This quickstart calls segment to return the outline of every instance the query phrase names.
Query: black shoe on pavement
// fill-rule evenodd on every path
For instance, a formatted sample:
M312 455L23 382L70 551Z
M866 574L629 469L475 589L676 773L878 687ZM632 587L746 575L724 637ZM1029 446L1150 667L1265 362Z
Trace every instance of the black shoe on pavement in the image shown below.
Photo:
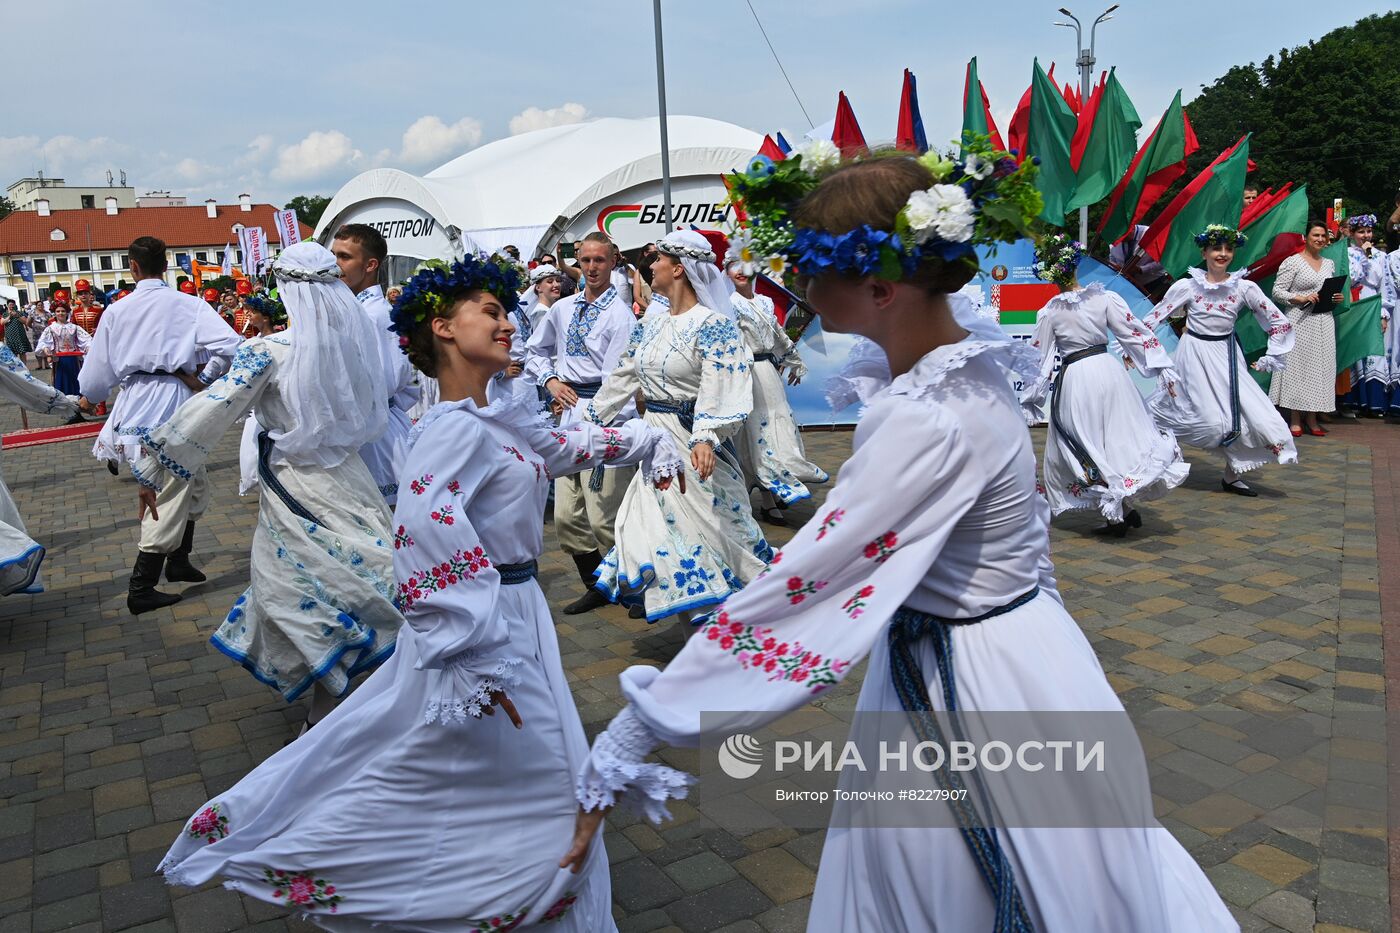
M167 582L178 582L201 583L207 580L207 576L193 566L190 561L195 525L195 521L188 521L180 548L168 556L165 566L165 574Z
M566 606L562 611L564 615L575 615L599 609L610 604L610 600L600 591L590 588L582 597Z
M1241 480L1229 481L1222 478L1221 483L1222 489L1227 492L1247 497L1257 497L1258 493Z

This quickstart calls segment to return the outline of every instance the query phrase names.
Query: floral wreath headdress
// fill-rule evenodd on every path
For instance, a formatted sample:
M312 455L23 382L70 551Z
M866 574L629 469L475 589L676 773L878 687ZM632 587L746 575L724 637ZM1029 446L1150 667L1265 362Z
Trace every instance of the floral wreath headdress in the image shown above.
M392 308L390 330L399 335L399 349L406 351L410 333L461 296L474 290L483 290L495 296L509 313L516 310L523 285L521 273L514 263L469 256L449 264L441 260L432 260L419 266L413 276L403 283L401 294Z
M1347 222L1353 230L1365 228L1372 229L1377 226L1377 217L1373 214L1363 214L1348 218Z
M1195 236L1195 241L1199 248L1205 249L1217 245L1224 245L1237 249L1247 243L1248 237L1235 228L1222 224L1211 224Z
M899 281L925 263L962 263L976 268L975 247L1013 241L1029 234L1044 204L1035 184L1038 160L1028 159L1018 165L1010 153L994 149L987 136L965 135L961 159L946 158L933 150L923 155L882 153L845 161L833 142L812 140L778 163L762 154L751 159L746 171L729 175L730 199L746 216L746 224L733 233L731 252L741 262L751 262L776 279L796 270L809 275L829 271ZM844 233L797 227L790 217L800 201L842 164L880 158L912 158L929 170L935 183L929 188L911 193L890 231L866 225Z
M1055 232L1044 237L1036 242L1034 273L1039 278L1067 288L1073 283L1077 268L1086 252L1085 245L1064 232Z
M284 303L276 296L275 291L268 293L246 297L244 301L244 307L255 312L267 317L275 328L286 326L288 319L287 313Z

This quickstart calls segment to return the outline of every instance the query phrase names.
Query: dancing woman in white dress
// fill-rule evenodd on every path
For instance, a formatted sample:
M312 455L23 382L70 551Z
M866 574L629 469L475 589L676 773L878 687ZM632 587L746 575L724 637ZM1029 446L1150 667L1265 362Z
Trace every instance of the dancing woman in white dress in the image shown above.
M757 270L753 262L730 257L726 268L736 290L729 298L737 314L737 323L754 358L753 377L754 396L753 409L735 441L748 488L759 488L764 517L777 524L785 524L782 508L811 496L806 483L825 483L830 476L808 459L782 382L785 371L788 385L798 385L808 370L795 346L775 316L773 300L754 291L753 278Z
M39 579L40 568L45 555L45 548L28 536L23 520L4 480L0 474L0 597L22 592L37 593L43 589ZM0 343L0 398L32 411L66 417L75 416L78 412L76 400L33 376L24 360Z
M1158 429L1119 358L1108 351L1107 337L1115 337L1124 356L1145 376L1159 378L1164 392L1171 393L1176 378L1171 359L1158 340L1132 313L1124 300L1097 283L1081 288L1075 273L1084 252L1083 245L1058 232L1038 244L1036 273L1062 289L1039 313L1032 346L1040 350L1040 375L1027 391L1022 403L1037 405L1051 392L1051 413L1043 463L1043 484L1054 515L1077 509L1096 509L1108 523L1103 531L1122 538L1129 527L1141 527L1141 519L1131 503L1160 496L1184 482L1189 470L1172 435ZM1057 354L1060 358L1058 376L1055 371Z
M1150 332L1168 318L1186 317L1186 327L1174 356L1179 400L1160 393L1151 403L1154 419L1192 447L1222 450L1226 461L1222 490L1251 498L1258 493L1241 479L1244 473L1269 463L1289 464L1297 462L1296 448L1288 427L1251 375L1234 333L1237 318L1250 311L1268 337L1267 351L1252 367L1261 372L1280 372L1294 343L1293 326L1256 284L1245 277L1247 270L1228 272L1237 244L1244 242L1244 236L1231 228L1213 224L1196 237L1207 268L1188 270L1188 277L1175 282L1144 322Z
M1038 362L1021 342L1008 340L993 323L953 317L948 299L976 270L973 246L1021 236L1039 206L1031 160L1018 167L1006 154L974 149L965 164L887 155L832 172L797 206L771 204L793 189L795 167L784 164L783 187L770 196L763 177L733 184L749 217L766 224L779 209L796 230L785 256L811 277L806 296L830 331L863 334L883 348L895 378L868 398L849 459L818 517L797 532L774 569L728 601L662 672L639 665L621 675L627 706L596 740L578 789L583 806L569 863L580 857L602 810L626 794L656 802L673 793L677 773L642 759L659 745L714 745L806 704L870 655L856 713L885 711L903 720L911 746L936 710L959 708L958 720L980 722L980 711L1016 711L1048 728L1053 711L1125 715L1085 636L1058 598L1048 556L1048 508L1036 488L1034 452L1007 371L1032 378ZM826 835L807 930L847 933L1031 930L1083 933L1205 933L1238 929L1201 869L1152 815L1145 763L1134 749L1135 766L1112 798L1129 820L1112 828L951 827L832 827ZM991 195L1027 216L987 218L973 207ZM981 795L995 813L1024 812L1038 801ZM855 768L844 768L841 786L849 788Z
M442 399L414 428L394 520L394 574L406 621L394 656L329 717L195 813L161 865L170 883L196 885L217 877L246 895L295 909L328 930L501 931L537 925L575 933L614 931L607 860L601 842L590 849L582 875L559 868L577 809L571 779L587 757L587 743L563 669L550 609L534 576L544 540L540 515L552 476L590 469L599 461L638 464L663 489L683 466L668 434L634 419L615 428L578 424L555 430L530 403L511 396L487 404L486 386L508 363L516 280L514 270L468 259L444 269L428 269L409 281L393 317L413 364L437 379Z
M594 424L607 424L640 392L646 400L645 421L669 432L679 447L689 449L694 470L689 496L660 496L638 476L626 490L615 525L616 543L597 571L597 587L615 601L633 604L641 598L649 622L715 605L765 569L771 550L752 515L748 494L732 443L753 406L752 358L736 325L725 279L704 236L679 230L659 241L652 288L670 299L666 311L648 316L634 328L627 350L584 411Z
M184 483L208 458L220 438L250 407L263 429L259 439L260 502L252 546L249 587L236 602L210 642L290 702L314 688L308 726L326 714L356 675L374 668L390 655L402 617L393 602L390 512L358 450L384 431L388 397L370 320L342 281L333 254L310 240L287 248L272 267L290 322L289 330L243 342L228 374L185 402L143 442L146 455L132 470L142 485L142 509L154 507L154 493L168 483Z

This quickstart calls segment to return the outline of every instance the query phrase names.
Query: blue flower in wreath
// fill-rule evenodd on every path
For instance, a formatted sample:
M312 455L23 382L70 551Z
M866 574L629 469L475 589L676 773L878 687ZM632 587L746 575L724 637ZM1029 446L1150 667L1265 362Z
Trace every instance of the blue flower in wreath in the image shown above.
M771 176L776 173L776 166L772 159L766 155L758 154L753 157L748 164L746 174L756 180L761 180Z

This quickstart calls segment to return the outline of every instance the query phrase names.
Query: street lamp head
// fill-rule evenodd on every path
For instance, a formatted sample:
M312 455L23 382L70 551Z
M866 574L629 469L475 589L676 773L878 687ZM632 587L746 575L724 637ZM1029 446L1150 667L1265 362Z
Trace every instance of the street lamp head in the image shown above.
M1058 8L1058 12L1066 16L1074 16L1067 8Z
M1106 10L1106 14L1111 14L1119 8L1120 4L1115 4Z
M1053 24L1053 25L1061 27L1071 28L1075 28L1073 24L1061 22L1058 22Z

